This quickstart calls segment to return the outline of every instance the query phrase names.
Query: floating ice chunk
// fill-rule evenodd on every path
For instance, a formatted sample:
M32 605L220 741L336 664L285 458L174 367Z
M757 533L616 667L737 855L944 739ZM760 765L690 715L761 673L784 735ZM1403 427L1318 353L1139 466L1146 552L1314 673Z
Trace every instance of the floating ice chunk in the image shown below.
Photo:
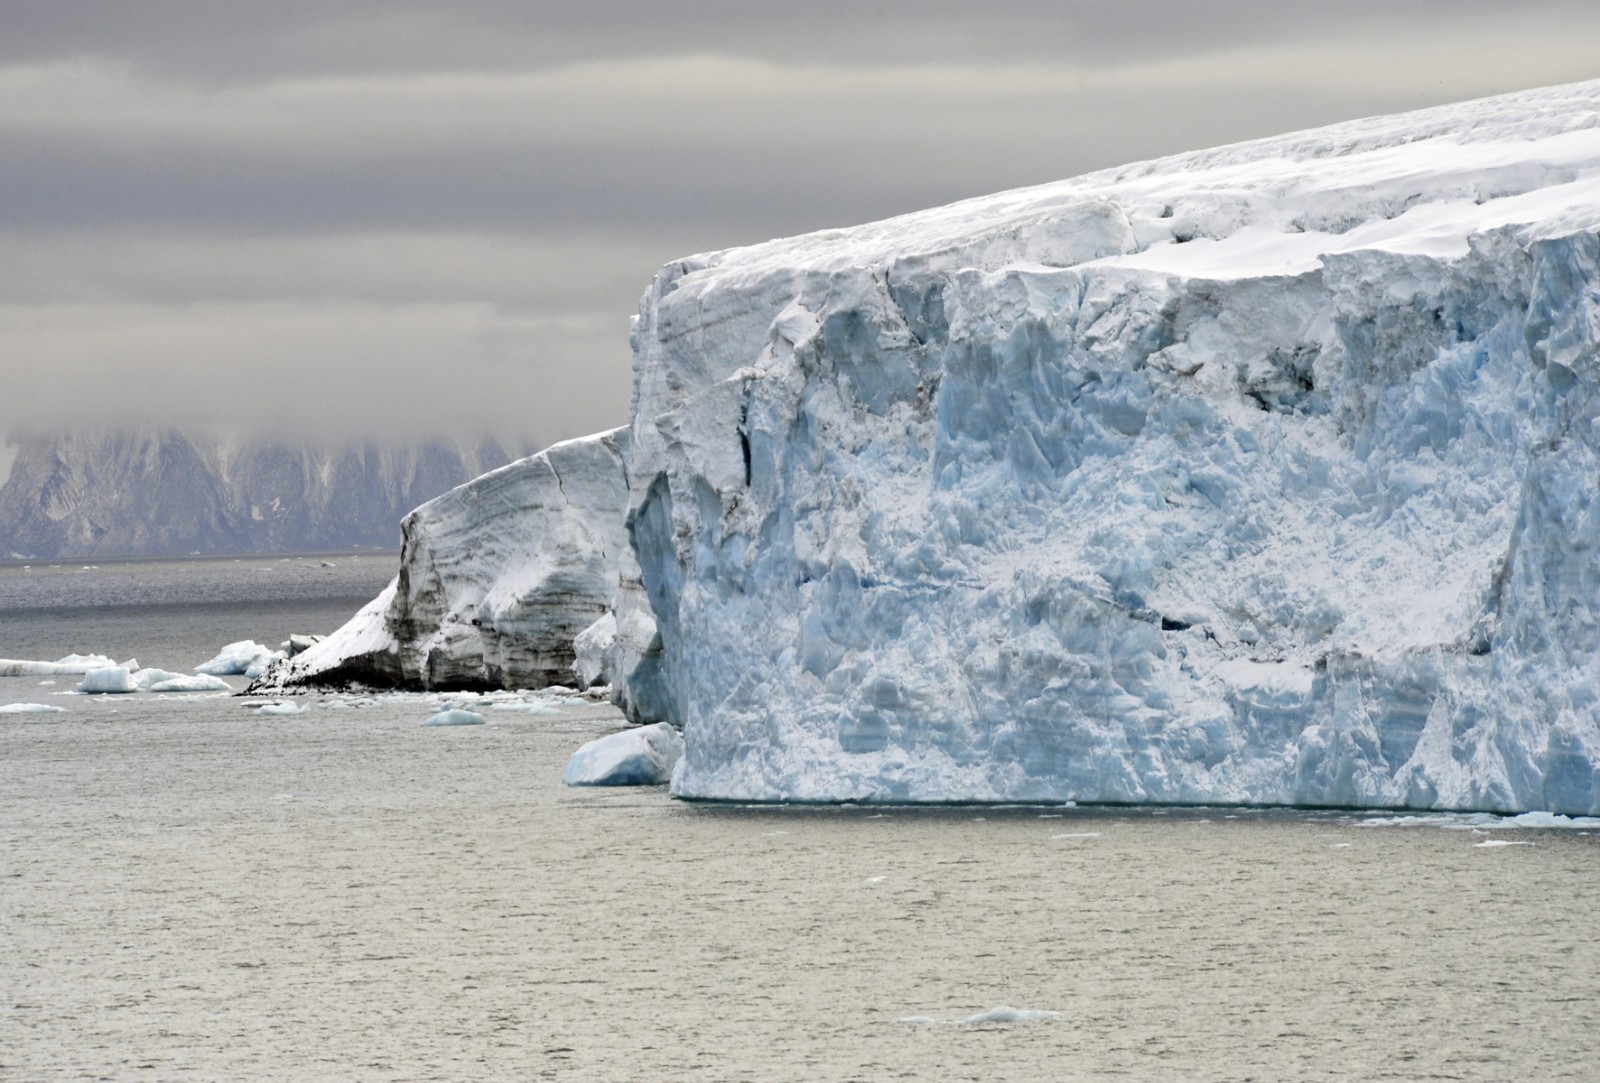
M46 679L39 682L39 687L53 687L58 683L52 679Z
M216 676L239 675L245 674L252 666L259 665L263 667L283 655L261 644L248 640L231 643L221 649L215 657L195 668L196 673Z
M298 705L294 703L281 701L267 704L253 709L254 713L260 715L294 715L306 712L310 707L306 705Z
M587 743L574 753L563 775L563 782L569 786L602 785L660 785L668 782L673 768L682 756L684 745L681 735L670 724L659 723L612 734Z
M116 661L104 655L85 655L71 654L54 662L8 659L0 659L0 677L83 675L95 669L116 666Z
M1061 1012L1042 1010L1017 1009L1009 1006L998 1006L987 1011L970 1016L959 1021L963 1024L1015 1023L1049 1021L1061 1018Z
M123 666L112 666L92 670L85 675L83 681L76 686L77 692L89 694L118 694L138 691L138 687L128 669Z
M1472 844L1476 848L1494 848L1512 846L1535 845L1531 841L1523 840L1513 840L1488 839Z
M575 660L573 664L573 672L582 687L586 689L606 681L605 667L607 658L614 646L617 634L617 623L614 613L608 611L576 636L574 643Z
M14 703L0 706L0 715L9 714L25 714L64 713L64 708L56 706L33 703Z
M494 711L515 711L535 715L558 715L562 713L560 709L552 704L534 701L527 701L518 700L514 701L493 703L489 708Z
M483 715L476 712L457 708L451 708L439 712L430 717L423 725L430 726L456 726L483 725L486 721Z
M132 670L132 676L135 683L140 689L149 690L153 685L185 677L188 675L152 667Z
M1384 817L1369 817L1355 822L1352 826L1366 828L1406 826L1426 826L1445 827L1462 822L1450 814L1425 814Z
M168 693L179 692L183 693L206 692L232 692L232 687L219 677L203 674L189 676L179 675L155 683L149 686L148 690L154 693Z
M918 1026L927 1026L936 1024L937 1020L928 1016L915 1015L913 1016L902 1017L897 1021L904 1024Z
M1504 818L1495 826L1525 828L1563 829L1600 827L1600 817L1584 816L1568 816L1539 811L1534 811Z

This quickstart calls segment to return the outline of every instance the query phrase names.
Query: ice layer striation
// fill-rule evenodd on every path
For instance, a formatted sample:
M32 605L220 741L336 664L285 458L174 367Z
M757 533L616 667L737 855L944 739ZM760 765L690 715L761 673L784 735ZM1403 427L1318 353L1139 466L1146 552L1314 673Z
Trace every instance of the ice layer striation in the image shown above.
M1600 813L1600 83L1585 83L1377 119L1155 161L871 224L680 260L661 270L644 297L636 327L628 525L659 654L649 694L687 739L673 792L684 797L746 800L1238 802Z
M627 430L616 430L562 443L481 476L418 507L403 520L400 572L388 588L332 635L268 670L248 691L269 694L304 687L343 687L353 683L433 689L482 688L534 688L571 682L576 636L607 613L618 587L620 557L628 545L624 525L626 486L622 463Z

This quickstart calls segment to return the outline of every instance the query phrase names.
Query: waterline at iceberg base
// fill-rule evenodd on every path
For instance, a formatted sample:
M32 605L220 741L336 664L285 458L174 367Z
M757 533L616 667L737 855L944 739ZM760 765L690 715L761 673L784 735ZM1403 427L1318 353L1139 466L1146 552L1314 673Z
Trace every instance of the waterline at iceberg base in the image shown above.
M660 640L660 711L687 739L672 791L680 797L743 800L1184 802L1600 813L1600 358L1600 82L1366 121L1152 162L859 227L685 259L656 276L636 323L634 412L627 449L628 529Z

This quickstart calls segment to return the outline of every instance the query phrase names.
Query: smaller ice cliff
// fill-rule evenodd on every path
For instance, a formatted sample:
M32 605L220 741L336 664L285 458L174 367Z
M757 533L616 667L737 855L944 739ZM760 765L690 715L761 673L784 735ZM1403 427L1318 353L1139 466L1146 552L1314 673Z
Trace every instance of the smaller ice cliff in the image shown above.
M628 545L623 516L627 498L623 462L627 431L617 430L562 443L481 476L418 507L404 519L400 572L387 589L331 636L269 669L247 691L268 696L299 688L340 688L354 684L435 689L535 688L572 683L576 636L609 612L618 588L619 566Z

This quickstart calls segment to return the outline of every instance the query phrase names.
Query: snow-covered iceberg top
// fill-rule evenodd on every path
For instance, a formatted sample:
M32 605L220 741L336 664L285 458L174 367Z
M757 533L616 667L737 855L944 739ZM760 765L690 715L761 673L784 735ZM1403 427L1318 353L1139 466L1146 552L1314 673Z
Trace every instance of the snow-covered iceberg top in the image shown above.
M627 502L622 460L626 431L616 430L558 444L470 481L415 509L402 523L403 543L399 575L388 588L335 633L268 671L249 691L271 694L299 687L343 687L354 683L427 689L478 688L537 688L571 681L576 637L608 612L618 586L619 562L628 543L623 520Z
M140 690L127 666L112 666L90 670L83 679L76 687L76 691L86 694L122 694L135 692Z
M1600 83L1584 83L1350 124L1149 162L862 226L685 259L664 267L644 297L636 326L629 521L663 653L662 714L683 726L688 747L673 792L726 799L1251 802L1594 813L1600 806L1600 505L1592 493L1600 467L1600 240Z
M0 659L0 677L83 675L95 669L111 667L118 664L108 656L70 654L54 662L30 660Z

